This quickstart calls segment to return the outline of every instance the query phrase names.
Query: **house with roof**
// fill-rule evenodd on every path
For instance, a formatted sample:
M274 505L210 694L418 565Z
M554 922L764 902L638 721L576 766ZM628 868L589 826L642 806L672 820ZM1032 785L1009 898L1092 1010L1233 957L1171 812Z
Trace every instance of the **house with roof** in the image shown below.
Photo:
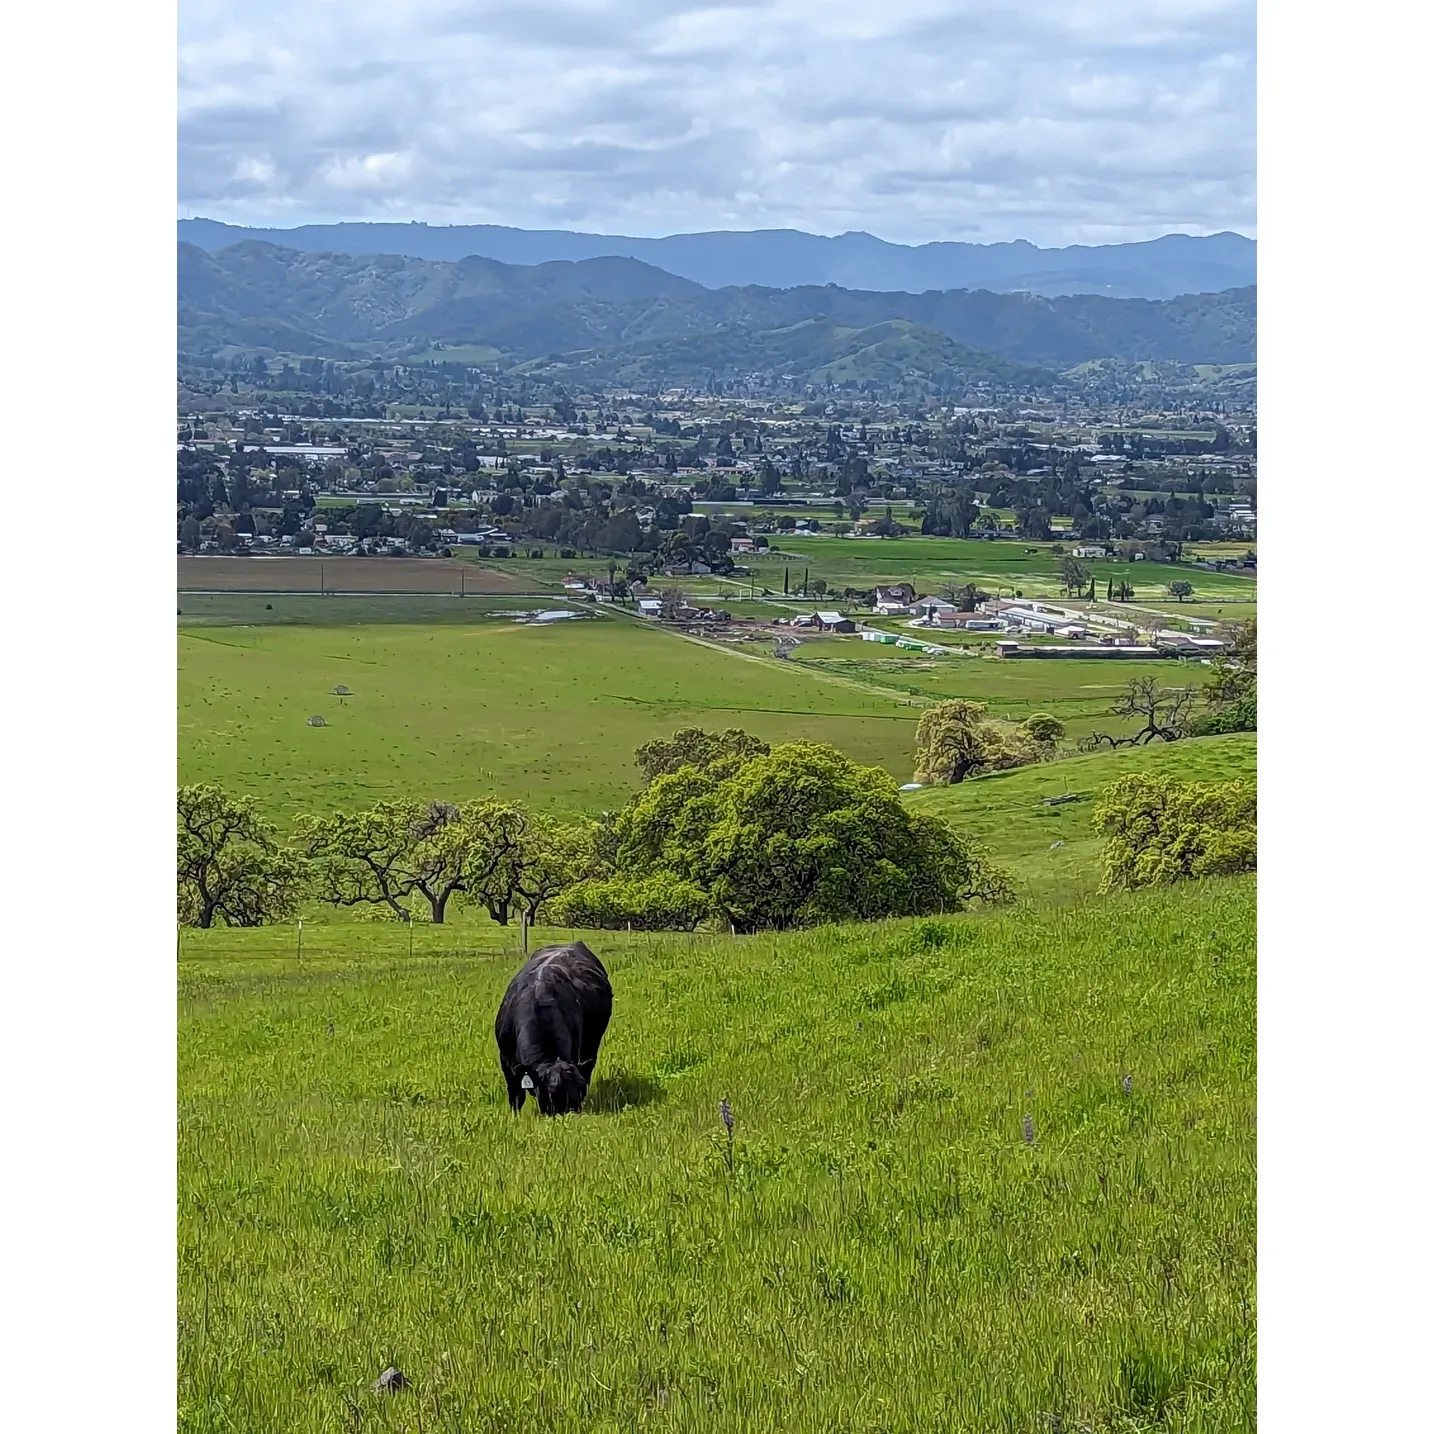
M874 609L878 614L886 616L902 615L910 611L916 595L913 586L903 583L892 585L878 585L875 590Z

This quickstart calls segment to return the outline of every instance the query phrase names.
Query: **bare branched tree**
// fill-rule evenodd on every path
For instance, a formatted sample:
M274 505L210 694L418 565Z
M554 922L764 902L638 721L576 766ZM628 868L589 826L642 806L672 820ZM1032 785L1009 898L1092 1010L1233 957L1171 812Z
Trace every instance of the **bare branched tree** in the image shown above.
M1093 733L1087 744L1091 748L1145 745L1155 740L1174 741L1182 738L1196 694L1192 687L1164 688L1155 677L1143 677L1132 680L1111 708L1111 714L1120 717L1141 719L1143 725L1131 734L1120 736L1104 733Z

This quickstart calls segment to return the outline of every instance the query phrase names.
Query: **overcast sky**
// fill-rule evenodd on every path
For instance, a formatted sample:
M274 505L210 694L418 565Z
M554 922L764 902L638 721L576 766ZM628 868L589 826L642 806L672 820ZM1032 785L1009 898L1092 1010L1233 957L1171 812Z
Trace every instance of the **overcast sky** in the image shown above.
M179 213L274 226L357 218L500 224L647 235L708 229L799 228L827 235L858 228L898 242L1029 239L1042 245L1143 239L1171 232L1255 231L1255 72L1253 0L761 0L707 5L665 0L180 0Z

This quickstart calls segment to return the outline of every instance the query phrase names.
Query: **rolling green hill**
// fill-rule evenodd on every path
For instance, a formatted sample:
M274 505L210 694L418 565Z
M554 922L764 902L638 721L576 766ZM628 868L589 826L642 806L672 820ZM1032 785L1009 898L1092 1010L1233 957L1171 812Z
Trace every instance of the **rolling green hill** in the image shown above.
M1255 297L1254 287L1154 301L1081 294L1055 298L963 290L888 293L809 285L788 289L748 286L711 290L636 260L612 257L519 266L476 257L448 263L386 255L301 253L250 240L212 253L181 243L178 256L180 353L198 355L265 336L359 348L369 354L395 356L428 350L432 344L494 347L512 363L577 353L583 362L642 362L642 346L687 339L695 346L676 356L732 377L752 370L752 352L783 349L778 332L815 324L814 333L866 330L898 321L942 334L957 346L1019 365L1064 369L1097 358L1229 364L1254 359ZM904 363L900 348L911 336L892 333L874 343L896 342L896 350L874 362ZM817 360L805 348L796 360L817 366L851 356L832 353ZM936 350L923 338L928 363Z
M1016 878L1020 894L1042 900L1072 900L1091 893L1100 881L1100 841L1091 824L1092 810L1102 790L1129 772L1147 772L1184 781L1216 782L1255 777L1257 746L1255 733L1241 733L1085 755L979 777L954 786L929 788L908 795L915 809L945 818L959 830L980 838ZM1046 798L1073 795L1079 800L1052 806L1043 805Z

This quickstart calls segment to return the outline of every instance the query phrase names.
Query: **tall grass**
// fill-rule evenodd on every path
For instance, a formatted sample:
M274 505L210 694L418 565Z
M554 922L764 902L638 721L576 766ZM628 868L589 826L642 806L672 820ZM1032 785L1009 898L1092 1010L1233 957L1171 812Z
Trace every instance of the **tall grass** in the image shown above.
M180 1423L185 1431L609 1431L1225 1430L1254 1428L1254 883L1244 878L1102 900L1061 911L887 923L766 937L593 936L616 987L616 1010L586 1113L560 1121L509 1115L493 1049L492 1015L518 958L459 928L422 930L412 959L396 927L333 926L300 963L289 931L187 933L181 966ZM413 1383L401 1393L372 1393L373 1380L392 1364Z

